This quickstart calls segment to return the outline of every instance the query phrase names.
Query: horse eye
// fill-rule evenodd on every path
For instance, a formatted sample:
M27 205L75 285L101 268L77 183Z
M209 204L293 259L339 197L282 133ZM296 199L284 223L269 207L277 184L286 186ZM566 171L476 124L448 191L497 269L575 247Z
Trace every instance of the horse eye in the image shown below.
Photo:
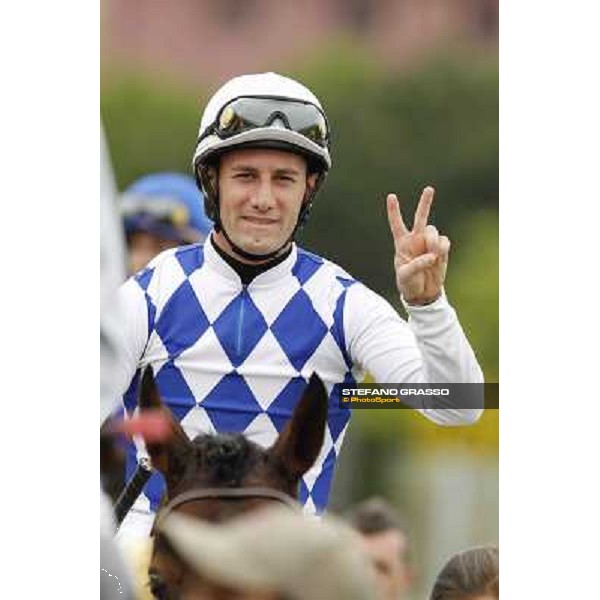
M154 573L149 573L149 584L150 590L154 598L158 600L168 600L167 587L165 582L161 575Z

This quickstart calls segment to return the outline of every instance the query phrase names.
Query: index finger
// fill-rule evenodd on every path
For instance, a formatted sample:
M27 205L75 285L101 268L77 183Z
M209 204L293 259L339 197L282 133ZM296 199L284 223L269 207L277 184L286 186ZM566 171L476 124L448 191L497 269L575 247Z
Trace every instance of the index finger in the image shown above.
M418 205L415 214L413 226L413 232L424 232L428 221L430 210L432 204L435 191L432 186L426 186L423 191Z
M406 227L402 217L397 196L394 194L388 194L386 202L388 219L395 246L397 246L397 242L404 236L408 235L409 231Z

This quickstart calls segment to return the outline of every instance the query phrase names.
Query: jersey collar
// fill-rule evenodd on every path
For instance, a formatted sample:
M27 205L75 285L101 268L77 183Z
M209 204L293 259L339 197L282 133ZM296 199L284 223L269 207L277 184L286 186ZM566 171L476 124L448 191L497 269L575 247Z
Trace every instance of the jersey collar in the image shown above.
M296 244L292 241L292 249L289 255L285 260L271 268L256 276L248 286L250 288L255 288L269 286L281 280L290 274L297 260L298 253ZM204 260L208 266L214 270L222 277L235 283L240 287L243 287L240 277L236 272L218 253L214 248L211 239L207 239L204 243Z

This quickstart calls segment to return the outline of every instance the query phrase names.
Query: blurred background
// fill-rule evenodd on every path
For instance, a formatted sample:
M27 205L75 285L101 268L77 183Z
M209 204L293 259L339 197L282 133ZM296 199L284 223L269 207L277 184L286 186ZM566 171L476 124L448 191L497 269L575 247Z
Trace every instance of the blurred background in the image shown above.
M188 173L203 106L214 90L230 77L244 73L272 70L301 80L320 97L333 128L332 168L301 238L301 245L338 263L356 277L389 299L402 312L394 283L391 240L384 205L386 192L398 193L405 214L411 219L422 187L430 183L437 189L432 221L453 242L446 289L490 383L498 381L498 0L483 0L171 0L102 0L102 49L101 109L119 190L146 173L167 170ZM407 410L356 410L342 452L333 491L331 509L340 510L374 493L384 496L408 518L418 581L411 598L422 598L447 556L465 547L498 540L498 410L488 410L476 426L444 430Z

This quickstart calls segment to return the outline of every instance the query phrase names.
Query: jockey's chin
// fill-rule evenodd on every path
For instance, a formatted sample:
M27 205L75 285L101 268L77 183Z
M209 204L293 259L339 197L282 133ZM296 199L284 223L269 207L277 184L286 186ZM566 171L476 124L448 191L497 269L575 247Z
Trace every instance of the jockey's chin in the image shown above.
M282 228L282 223L276 220L264 221L261 222L250 217L244 217L239 220L239 225L237 233L232 239L236 245L247 252L254 254L265 254L273 252L277 250L283 246L292 234L293 227Z
M271 222L259 223L255 222L250 218L239 218L236 226L231 232L232 227L226 227L227 235L235 245L242 250L251 254L262 255L268 254L280 250L283 252L289 248L290 244L286 243L292 235L295 223L290 226L284 228L281 221L273 220ZM225 237L221 232L215 236L220 246L231 253L232 249Z

